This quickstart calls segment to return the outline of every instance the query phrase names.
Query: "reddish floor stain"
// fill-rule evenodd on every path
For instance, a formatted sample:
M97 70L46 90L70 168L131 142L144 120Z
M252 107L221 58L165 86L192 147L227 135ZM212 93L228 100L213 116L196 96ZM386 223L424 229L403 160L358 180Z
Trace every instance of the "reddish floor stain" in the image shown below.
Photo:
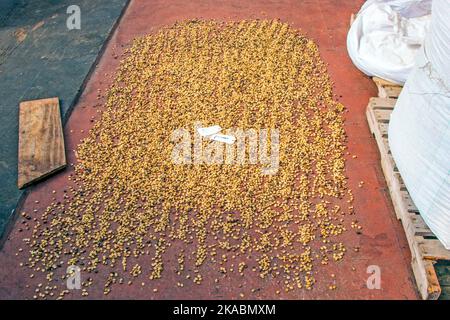
M189 281L182 289L176 286L178 279L176 274L168 270L161 279L150 284L149 280L141 279L134 285L114 288L106 298L171 299L240 299L239 293L245 291L244 299L418 299L410 266L410 257L403 231L395 217L379 163L379 154L366 122L365 110L369 97L376 95L376 89L372 81L353 66L346 52L346 37L351 12L356 12L364 1L308 0L246 1L236 0L216 1L206 0L193 2L177 0L163 0L151 1L133 0L130 5L65 127L65 133L68 163L75 163L74 149L92 125L92 120L100 118L97 108L103 100L102 95L111 83L121 55L135 37L153 32L159 28L181 20L197 18L222 20L263 19L278 18L303 31L319 45L321 56L328 65L329 74L334 82L335 97L347 107L345 128L348 136L348 146L347 169L349 185L354 194L354 205L359 223L364 227L361 236L350 230L345 236L349 250L342 262L329 265L326 273L316 274L317 283L311 291L297 289L288 293L275 294L280 287L279 281L261 280L256 273L244 278L237 277L220 279L219 283L214 282L218 272L212 269L202 272L204 280L200 286ZM31 298L38 280L29 278L29 270L18 266L28 258L22 239L27 233L22 224L22 219L18 218L16 224L0 254L0 299ZM56 197L62 199L68 176L70 168L32 188L21 209L37 218L55 196L51 190L57 190ZM371 265L378 265L381 271L381 289L368 289L366 283L368 277L367 268ZM103 285L99 283L90 290L89 298L103 298ZM331 273L336 275L337 290L328 290ZM174 269L177 264L176 258L166 260L166 269ZM66 299L81 298L80 292L74 291ZM351 251L352 246L360 246L359 252ZM363 188L358 187L359 181L364 181ZM252 294L250 288L257 288ZM146 286L141 286L142 281L146 282ZM17 251L23 247L23 252Z

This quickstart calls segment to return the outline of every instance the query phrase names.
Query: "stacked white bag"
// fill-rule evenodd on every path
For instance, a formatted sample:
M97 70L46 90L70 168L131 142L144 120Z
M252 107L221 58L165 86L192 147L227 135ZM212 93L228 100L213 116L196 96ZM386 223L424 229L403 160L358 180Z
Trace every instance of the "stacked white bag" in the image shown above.
M427 35L424 45L417 57L416 64L407 81L396 104L389 123L389 142L393 157L408 190L422 217L446 249L450 249L450 0L434 0L432 4L432 13L430 31Z
M349 55L356 67L369 76L377 76L396 83L403 84L414 66L415 56L422 45L430 23L431 0L369 0L364 3L351 26L347 38L347 47Z

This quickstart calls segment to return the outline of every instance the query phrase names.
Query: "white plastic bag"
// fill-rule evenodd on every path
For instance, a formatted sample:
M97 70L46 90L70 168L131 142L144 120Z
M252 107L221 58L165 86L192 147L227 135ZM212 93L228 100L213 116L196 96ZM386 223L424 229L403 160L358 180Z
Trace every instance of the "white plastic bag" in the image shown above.
M444 81L447 86L447 90L450 82L450 0L435 0L433 6L433 16L430 29L430 34L426 39L426 52L435 70L439 73L439 77Z
M431 11L432 0L367 0L361 8L361 11L374 3L379 4L388 4L391 8L399 13L402 17L409 18L419 17L429 15Z
M429 227L443 244L446 249L450 249L450 77L450 0L434 0L431 28L424 45L417 57L416 64L401 93L390 119L389 126L389 142L391 151L397 166L408 190L421 215Z
M414 65L415 54L422 45L430 24L430 0L369 0L363 5L349 31L347 38L347 47L349 55L355 65L362 71L370 76L377 76L396 83L403 84L406 80Z

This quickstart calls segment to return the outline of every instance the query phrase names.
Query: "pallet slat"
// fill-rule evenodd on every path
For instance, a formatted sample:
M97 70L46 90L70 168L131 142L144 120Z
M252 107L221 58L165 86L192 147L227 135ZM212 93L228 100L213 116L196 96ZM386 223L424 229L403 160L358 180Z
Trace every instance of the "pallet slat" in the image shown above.
M373 97L371 99L370 97L369 103L372 105L374 109L380 109L393 110L396 102L396 99L387 98Z
M417 241L419 242L419 246L421 247L424 258L432 260L450 260L450 254L449 250L446 250L440 242L439 240L431 239L425 239L422 237L417 237Z
M392 98L396 99L400 95L402 88L403 87L399 85L383 79L377 77L373 77L372 79L375 83L377 85L378 91L378 96L382 98Z

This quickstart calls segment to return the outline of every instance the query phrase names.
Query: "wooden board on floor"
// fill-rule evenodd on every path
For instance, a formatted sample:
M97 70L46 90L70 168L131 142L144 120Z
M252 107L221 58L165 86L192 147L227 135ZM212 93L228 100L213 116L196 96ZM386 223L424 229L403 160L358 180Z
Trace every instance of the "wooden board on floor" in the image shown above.
M23 188L45 177L66 166L66 162L63 131L62 128L59 102L58 98L50 98L37 100L21 102L19 106L19 134L18 157L18 185L19 189Z
M450 262L450 250L446 250L426 224L419 211L411 198L392 157L388 142L388 129L390 116L395 107L396 98L385 98L375 97L370 99L366 112L369 127L375 139L380 152L381 160L381 165L386 181L397 218L401 220L411 252L412 260L411 264L419 291L423 299L437 299L443 291L447 296L447 278L443 278L442 272L437 273L435 269L435 263Z

